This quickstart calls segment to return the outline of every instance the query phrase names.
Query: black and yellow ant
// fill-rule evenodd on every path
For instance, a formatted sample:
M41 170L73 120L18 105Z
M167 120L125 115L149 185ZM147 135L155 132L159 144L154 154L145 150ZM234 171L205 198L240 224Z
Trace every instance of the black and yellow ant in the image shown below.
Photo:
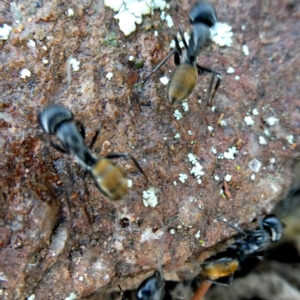
M262 251L268 248L270 244L280 240L283 232L283 226L280 220L274 215L270 214L259 220L259 227L254 230L247 230L243 231L237 227L218 218L217 219L225 223L229 226L238 231L240 233L235 238L235 242L224 251L216 254L210 257L201 263L202 269L200 276L203 280L222 285L229 285L232 281L234 273L239 269L242 269L246 259L251 256L257 256Z
M76 126L72 112L68 109L59 105L50 105L38 114L39 123L43 130L45 132L51 135L56 135L61 145L57 145L51 142L51 145L58 150L62 152L71 154L75 156L77 160L85 169L89 171L98 189L106 196L113 200L119 200L126 194L130 185L130 181L127 179L125 171L117 165L112 162L111 159L120 157L131 158L136 166L148 182L147 176L146 175L134 157L127 153L111 153L103 158L97 158L90 151L99 134L99 130L98 129L89 147L84 143L85 133L84 128L82 124L80 129Z
M151 73L144 81L143 84L149 79L151 75L155 72L173 55L175 64L177 66L168 83L167 92L168 101L172 104L184 100L191 94L195 87L198 76L204 73L211 73L212 77L206 99L207 101L213 98L220 84L221 78L222 78L220 73L210 68L201 66L197 64L197 59L203 47L209 43L211 36L210 29L217 21L216 12L211 4L203 2L198 2L190 12L190 23L192 26L192 30L190 36L189 45L186 41L181 26L179 28L179 32L183 43L186 49L187 50L183 53L179 45L179 42L176 36L174 36L175 44L175 48L166 56L164 60L157 65ZM213 93L212 92L215 78L217 78Z

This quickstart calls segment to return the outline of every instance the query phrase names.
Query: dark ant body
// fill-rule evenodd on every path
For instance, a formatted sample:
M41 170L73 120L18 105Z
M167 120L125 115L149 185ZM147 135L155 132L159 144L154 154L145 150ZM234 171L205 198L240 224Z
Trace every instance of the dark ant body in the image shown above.
M247 230L243 231L237 227L220 219L220 220L239 232L239 233L235 238L235 242L224 251L220 252L204 261L202 264L202 271L200 275L204 280L218 284L225 285L229 285L232 281L234 273L240 268L241 270L245 261L251 256L257 257L260 252L268 248L272 242L276 242L280 240L283 232L283 226L280 220L276 216L271 214L266 216L259 221L259 227L254 230Z
M164 281L162 273L162 270L154 271L153 275L143 281L138 288L136 292L136 298L139 300L161 300L163 296L164 292L165 281Z
M62 152L74 155L81 165L89 171L98 189L106 196L113 200L120 200L127 192L129 184L125 171L111 161L112 158L118 158L120 157L131 158L136 166L148 182L146 175L134 157L127 153L111 153L104 158L96 158L90 151L99 133L98 129L89 147L84 143L85 134L84 127L81 125L80 131L74 121L74 117L71 111L63 106L55 105L50 105L41 112L38 116L39 123L43 130L45 132L51 135L56 135L60 142L61 146L51 143L53 147Z
M174 62L177 67L172 75L167 88L167 96L170 103L180 102L188 97L192 92L196 84L198 76L203 73L212 73L212 77L207 95L207 99L209 101L215 79L217 76L217 81L211 97L212 100L220 84L221 78L221 74L213 69L201 66L197 64L197 58L199 55L202 48L208 44L211 37L210 29L217 21L215 10L209 3L199 2L195 6L190 13L190 24L192 25L192 29L188 45L186 41L181 27L179 27L179 32L186 49L184 54L179 46L179 42L176 36L174 36L175 44L175 48L166 57L163 61L156 66L149 76L147 76L143 83L145 83L150 77L156 71L174 54Z

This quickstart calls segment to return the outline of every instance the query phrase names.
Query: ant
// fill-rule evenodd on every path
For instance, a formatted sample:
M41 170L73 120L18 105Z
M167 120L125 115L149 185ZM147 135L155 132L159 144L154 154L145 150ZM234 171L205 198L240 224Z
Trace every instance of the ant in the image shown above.
M188 45L184 36L182 27L179 25L179 32L185 48L186 52L183 54L177 38L174 34L175 47L154 69L151 73L143 82L143 84L150 78L152 74L158 70L174 54L174 62L177 67L173 73L167 87L167 93L168 101L172 104L177 103L187 98L191 94L195 87L198 76L204 73L211 73L212 77L207 95L207 102L210 98L212 100L220 84L222 77L220 73L210 68L201 66L197 64L197 58L199 55L202 48L208 44L211 37L210 29L217 21L216 13L215 10L211 4L204 2L198 2L191 11L189 21L192 26L192 30L190 36L189 44ZM217 78L216 84L212 93L214 83L216 76Z
M165 238L164 236L163 238L162 244L161 242L160 256L158 259L158 269L154 271L154 273L149 277L144 280L135 291L135 299L140 300L160 300L165 299L165 281L163 276L163 272L162 265L161 263L163 254L163 250L165 243ZM158 219L162 226L163 230L163 237L165 232L165 227L161 219L159 217ZM120 294L123 296L124 292ZM126 298L122 298L122 300L125 299Z
M99 134L100 130L98 129L95 134L89 147L84 143L85 135L85 131L82 123L79 130L74 121L74 116L70 110L60 105L50 105L38 114L38 120L43 131L51 135L56 135L60 142L61 146L55 144L51 141L51 145L56 149L62 152L74 155L78 161L85 169L89 171L98 189L106 196L113 200L120 200L127 192L131 182L127 179L125 171L111 161L112 158L116 158L123 157L132 159L135 165L145 178L148 184L148 180L146 175L134 157L127 153L111 153L103 158L98 158L93 155L90 150L93 146Z
M259 220L259 227L254 230L247 230L243 231L239 228L229 223L218 218L217 219L225 223L240 233L240 235L235 236L235 242L224 251L216 254L204 261L201 265L203 266L200 275L205 281L227 286L232 282L234 273L240 268L241 270L246 259L252 255L257 256L258 253L268 248L270 244L278 241L281 239L283 231L283 225L279 219L274 215L270 214Z
M163 277L162 268L160 264L159 266L159 271L154 271L153 275L144 280L140 285L136 291L136 298L139 300L158 300L162 299L164 292L165 282Z

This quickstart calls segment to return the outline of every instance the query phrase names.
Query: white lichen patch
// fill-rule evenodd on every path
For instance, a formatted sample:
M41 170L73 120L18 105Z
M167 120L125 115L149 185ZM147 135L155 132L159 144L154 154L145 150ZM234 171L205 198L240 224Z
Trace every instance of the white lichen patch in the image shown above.
M240 80L240 76L238 75L236 75L235 78L235 80L239 81Z
M270 158L270 164L275 164L276 160L274 157L272 158Z
M180 173L179 176L179 181L183 183L185 183L188 177L186 174L182 173Z
M159 230L154 233L152 228L149 227L142 233L140 241L141 243L146 242L152 240L160 239L164 232L163 230Z
M130 55L128 59L129 61L133 61L134 60L134 56Z
M176 120L180 120L182 117L182 115L179 110L175 110L174 114L172 115L174 116Z
M142 24L142 17L149 14L153 13L154 9L160 9L162 12L166 7L166 1L160 0L104 0L105 5L118 13L113 17L119 21L119 26L121 31L127 36L136 30L136 24ZM169 27L173 23L172 19L169 15L164 17Z
M255 158L256 159L251 160L248 165L253 172L259 172L260 169L262 164L261 163L260 161Z
M80 63L81 62L76 59L72 57L71 56L68 60L69 63L72 67L73 71L77 71L81 68L79 68Z
M142 194L143 202L144 206L146 207L151 206L149 207L153 207L157 206L158 202L158 199L155 193L156 193L156 190L153 188L151 188L143 192L143 196Z
M166 15L165 19L167 23L167 26L170 28L172 28L174 25L172 18L170 15Z
M169 232L170 232L171 235L174 235L176 232L177 231L173 228L171 228Z
M254 115L258 115L259 113L257 108L254 108L252 111L253 116Z
M207 127L208 131L212 132L213 131L213 127L211 126L209 126Z
M225 120L221 120L219 124L221 127L226 127L227 126L227 122Z
M267 145L267 141L263 136L259 136L259 144L263 145Z
M249 49L247 45L243 45L242 48L242 50L245 56L248 56L250 52L249 53Z
M224 177L224 179L226 182L230 182L232 178L232 175L228 174Z
M29 38L27 45L30 47L35 48L36 46L36 42L30 39Z
M188 135L191 135L189 136L193 135L193 132L191 130L188 130Z
M27 299L28 300L34 300L35 298L35 294L30 295Z
M195 234L195 238L199 239L201 235L201 231L200 230Z
M127 187L130 188L132 187L133 183L133 181L131 179L127 179Z
M215 149L212 145L211 150L213 154L217 154L217 152L216 147Z
M12 27L6 24L2 24L0 27L0 40L7 40L12 29Z
M264 130L264 134L269 137L270 137L271 134L268 128L265 128Z
M70 17L74 16L74 10L71 8L70 7L67 11L67 16Z
M169 81L169 78L166 76L164 76L160 78L160 81L163 85L167 85Z
M44 64L48 64L49 63L48 59L44 58L43 57L42 61Z
M216 174L214 174L213 177L215 181L219 181L220 179L218 175Z
M183 111L188 112L189 111L189 107L187 102L182 102Z
M232 44L232 38L233 34L232 31L232 27L225 23L222 23L218 22L211 28L210 29L211 33L211 37L214 42L222 47L226 47L224 46L230 47Z
M106 77L109 81L110 80L113 78L113 73L112 72L108 72L106 75Z
M193 175L198 179L198 184L201 184L202 182L202 180L200 179L204 174L204 172L202 170L203 168L199 162L197 162L194 166L190 172Z
M182 136L178 133L173 137L176 139L180 139L181 137Z
M229 74L233 74L235 71L233 67L229 67L227 70L228 75Z
M287 140L289 144L293 144L294 142L294 136L292 135L290 135L286 137Z
M77 299L77 294L73 292L68 295L70 296L68 296L63 300L73 300Z
M256 174L252 174L250 178L253 182L254 181L256 176L254 175Z
M193 153L189 153L188 155L188 159L189 161L193 166L193 167L190 172L190 174L191 174L197 178L198 182L198 184L201 184L202 182L201 178L204 174L203 167L198 161L196 157Z
M27 69L22 69L20 72L20 77L24 79L27 77L31 77L31 72Z
M267 125L272 126L279 123L279 119L274 117L270 117L266 119L266 121Z
M136 30L136 23L139 24L141 24L142 20L141 18L138 18L134 16L134 15L127 11L123 11L113 17L118 20L119 20L119 25L120 29L124 34L126 36L130 35L130 34Z
M230 160L234 160L235 158L235 156L234 155L238 153L238 151L236 147L234 145L231 149L230 147L225 153L224 151L224 158Z
M193 153L188 153L188 158L189 162L193 164L193 165L197 163L198 161L196 157Z
M244 118L244 122L249 126L253 126L255 123L251 116L247 116L245 117Z
M215 112L216 107L214 106L212 106L211 109L212 112Z

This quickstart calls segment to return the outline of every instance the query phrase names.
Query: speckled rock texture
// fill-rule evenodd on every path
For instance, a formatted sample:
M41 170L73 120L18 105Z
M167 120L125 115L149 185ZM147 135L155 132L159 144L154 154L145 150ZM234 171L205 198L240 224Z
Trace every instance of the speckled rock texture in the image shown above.
M73 293L80 299L87 297L96 299L119 284L125 289L133 289L156 269L159 261L163 264L166 276L181 279L198 271L185 260L201 260L213 253L217 243L230 237L235 232L224 224L215 222L214 217L219 216L246 228L251 221L271 211L275 204L285 196L291 183L292 164L299 157L300 109L299 87L300 7L298 1L210 1L215 7L220 21L230 24L234 33L232 48L222 48L214 44L203 50L198 60L199 64L211 67L221 72L223 79L210 107L204 100L211 76L200 76L194 91L188 100L189 112L184 112L181 105L171 106L166 99L166 88L158 80L175 68L172 59L164 66L141 88L141 82L149 73L169 52L170 32L175 31L180 23L189 32L188 14L193 2L187 1L171 1L169 12L176 27L170 30L160 20L160 11L145 19L134 34L126 37L122 34L111 10L105 8L102 0L42 1L20 1L16 2L4 1L0 2L0 24L7 24L13 27L8 40L0 40L0 87L1 91L0 112L0 172L1 176L0 213L0 299L24 299L34 294L36 299L64 299ZM129 194L121 201L113 202L106 198L97 190L89 176L84 179L84 171L71 156L58 152L49 145L49 137L43 133L37 121L37 113L50 103L59 103L71 109L75 116L85 126L87 144L91 141L96 129L101 125L101 133L92 151L101 157L111 152L129 152L138 160L149 179L149 187L130 160L117 159L133 181L133 186ZM142 193L150 187L155 188L159 203L155 208L143 206ZM188 153L193 153L203 167L202 184L190 173L193 166L188 160ZM81 62L78 71L71 70L67 62L71 56ZM233 160L220 158L232 147L239 149ZM255 158L262 164L258 172L252 171L248 164ZM32 75L23 79L20 75L21 69L28 69ZM182 120L176 120L173 115L176 108L183 114ZM254 125L250 126L243 120L247 115L252 117ZM267 125L270 117L278 119L276 125ZM186 174L188 178L183 184L179 179L179 174ZM250 52L247 57L242 50L242 45L247 45ZM143 61L143 69L136 69L135 61ZM224 128L218 124L221 118L228 123ZM236 69L234 74L226 74L229 67ZM233 176L229 182L223 183L227 174ZM74 16L68 16L68 8L73 8ZM108 72L114 73L110 81L106 77ZM173 138L179 132L180 139ZM129 62L130 54L135 58Z

